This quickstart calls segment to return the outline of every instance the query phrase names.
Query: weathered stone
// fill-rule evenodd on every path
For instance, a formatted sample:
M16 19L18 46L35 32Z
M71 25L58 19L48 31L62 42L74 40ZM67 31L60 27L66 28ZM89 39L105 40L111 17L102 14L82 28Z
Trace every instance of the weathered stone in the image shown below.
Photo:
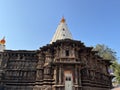
M110 76L108 71L109 65L110 63L97 56L96 55L93 50L89 47L84 46L80 41L66 39L64 40L60 40L46 46L41 47L41 49L36 51L29 51L17 50L19 51L11 50L5 50L4 52L0 52L1 65L0 80L0 87L4 90L65 90L66 80L71 80L72 84L72 90L109 90L111 87L111 83ZM73 75L70 78L65 75Z

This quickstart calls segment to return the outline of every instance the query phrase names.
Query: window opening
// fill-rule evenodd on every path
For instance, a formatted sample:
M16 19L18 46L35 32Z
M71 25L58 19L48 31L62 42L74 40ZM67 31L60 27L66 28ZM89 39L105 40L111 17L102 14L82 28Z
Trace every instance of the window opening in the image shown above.
M66 81L71 81L71 77L66 77Z
M66 50L66 56L69 56L69 50Z

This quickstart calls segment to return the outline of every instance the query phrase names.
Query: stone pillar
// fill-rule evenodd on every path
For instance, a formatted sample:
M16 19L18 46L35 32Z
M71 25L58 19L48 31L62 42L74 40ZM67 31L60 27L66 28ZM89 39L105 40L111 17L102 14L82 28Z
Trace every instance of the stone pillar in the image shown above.
M59 70L59 83L60 85L62 81L61 78L62 80L61 75L62 71L61 73L62 69L60 65Z
M79 84L81 87L81 70L79 66Z
M77 65L75 65L75 84L78 84L78 74L77 69Z
M58 84L59 80L57 79L59 79L58 75L59 77L59 73L58 69L59 71L58 66L56 66L56 70L55 74L56 72L55 79L56 79L55 83Z
M57 76L56 78L57 74L57 68L55 66L54 71L54 76L53 77L55 81L56 84L57 80L56 82L57 78Z

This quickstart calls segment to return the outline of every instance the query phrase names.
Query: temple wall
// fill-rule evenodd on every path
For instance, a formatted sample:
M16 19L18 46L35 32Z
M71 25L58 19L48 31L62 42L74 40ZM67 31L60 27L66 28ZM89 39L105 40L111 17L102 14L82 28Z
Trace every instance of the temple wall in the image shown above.
M42 86L36 86L32 89L35 90L52 90L52 86L50 85L44 85Z
M33 86L5 86L4 90L33 90Z
M51 45L43 46L40 50L36 51L4 51L6 52L0 54L1 56L0 60L3 61L1 65L3 69L0 73L0 88L5 88L1 90L65 90L65 84L66 86L73 85L70 90L109 90L110 85L111 82L109 73L107 71L108 66L109 68L109 64L99 57L95 56L95 52L91 51L92 49L93 48L83 46L83 43L76 41L69 40L65 40L63 41L59 41ZM66 77L68 77L71 79L66 79ZM67 82L67 83L64 82L68 81Z
M81 90L111 90L107 88L94 87L85 86L81 88L83 89Z

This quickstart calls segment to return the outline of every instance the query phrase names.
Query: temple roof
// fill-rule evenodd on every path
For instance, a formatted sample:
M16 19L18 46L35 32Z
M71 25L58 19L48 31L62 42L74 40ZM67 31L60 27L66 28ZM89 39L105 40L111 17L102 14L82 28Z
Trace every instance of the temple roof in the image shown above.
M53 43L51 42L56 42L57 40L68 39L72 39L72 36L68 28L65 20L64 17L63 17L60 22L60 23L57 28L55 33L50 43L51 44Z

